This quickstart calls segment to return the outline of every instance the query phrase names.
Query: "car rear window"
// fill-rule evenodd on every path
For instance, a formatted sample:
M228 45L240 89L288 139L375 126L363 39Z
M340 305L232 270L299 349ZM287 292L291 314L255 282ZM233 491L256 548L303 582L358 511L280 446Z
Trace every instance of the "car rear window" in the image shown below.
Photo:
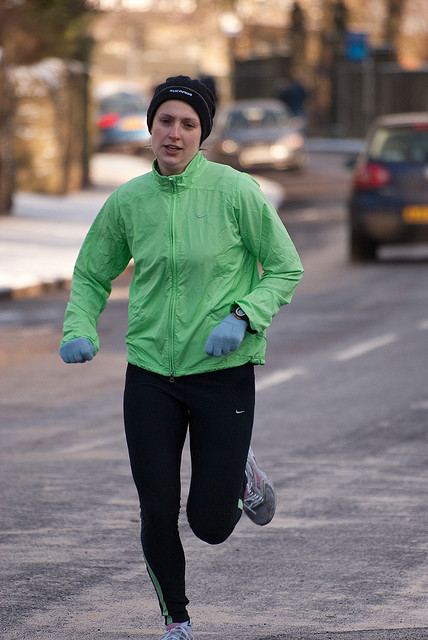
M428 125L421 126L415 125L416 126L384 127L380 127L376 131L370 146L369 156L374 160L393 163L406 162L415 162L428 163Z
M227 130L234 130L260 128L282 127L288 124L288 117L286 113L278 111L265 109L258 107L250 107L241 111L229 112L225 127Z
M144 100L139 95L125 94L115 94L103 99L100 104L100 109L101 113L107 113L116 112L122 114L127 114L139 112L143 112L147 109Z

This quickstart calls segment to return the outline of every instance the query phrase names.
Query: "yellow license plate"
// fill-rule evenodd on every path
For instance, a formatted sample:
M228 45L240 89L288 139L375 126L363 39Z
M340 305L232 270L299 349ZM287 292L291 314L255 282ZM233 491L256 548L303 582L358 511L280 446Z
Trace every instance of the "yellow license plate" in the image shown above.
M124 118L120 124L120 129L124 131L132 131L142 129L144 126L144 119L141 117L135 117L129 116L131 117Z
M419 205L405 206L402 214L404 222L411 224L428 224L428 206Z

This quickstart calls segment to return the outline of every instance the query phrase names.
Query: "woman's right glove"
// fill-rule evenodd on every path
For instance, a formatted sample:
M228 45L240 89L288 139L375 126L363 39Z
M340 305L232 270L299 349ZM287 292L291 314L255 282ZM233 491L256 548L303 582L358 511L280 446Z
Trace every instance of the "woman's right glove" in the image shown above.
M227 355L238 348L244 338L248 323L244 320L238 319L234 314L230 313L213 329L209 337L205 346L205 352L210 356L219 357L222 355Z
M60 356L65 363L83 363L92 360L95 354L95 348L91 340L85 337L78 337L67 342L61 345L59 351Z

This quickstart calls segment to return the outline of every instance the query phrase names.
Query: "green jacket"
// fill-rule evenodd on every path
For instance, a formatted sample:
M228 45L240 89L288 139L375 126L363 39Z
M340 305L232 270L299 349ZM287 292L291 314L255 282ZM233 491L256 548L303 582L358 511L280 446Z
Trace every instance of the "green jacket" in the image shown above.
M264 364L266 343L265 330L280 307L290 301L303 272L297 252L280 219L254 179L227 166L210 162L199 152L181 175L161 176L153 165L153 170L122 185L109 197L91 227L81 249L75 266L70 299L65 313L63 343L79 336L90 338L98 352L97 322L111 292L111 283L134 258L134 275L130 286L127 341L127 358L130 363L162 375L182 376L238 366L250 361L256 364ZM250 319L251 327L237 351L219 358L207 357L204 348L211 331L238 304ZM264 272L259 277L258 260Z

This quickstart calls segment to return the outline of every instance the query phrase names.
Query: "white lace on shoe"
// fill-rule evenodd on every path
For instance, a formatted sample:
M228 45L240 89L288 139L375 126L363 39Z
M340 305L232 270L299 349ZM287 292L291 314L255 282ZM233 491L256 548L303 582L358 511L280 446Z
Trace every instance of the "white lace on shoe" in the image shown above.
M263 496L259 493L253 490L253 486L252 482L247 484L247 489L245 497L245 511L248 512L248 511L255 515L257 507L263 503Z
M193 633L191 625L189 621L182 623L167 630L165 634L162 636L161 640L193 640Z
M247 485L243 503L244 510L248 516L254 523L262 526L268 524L274 516L276 507L276 501L274 487L272 482L268 476L258 465L255 458L254 453L250 447L248 455L246 467Z

